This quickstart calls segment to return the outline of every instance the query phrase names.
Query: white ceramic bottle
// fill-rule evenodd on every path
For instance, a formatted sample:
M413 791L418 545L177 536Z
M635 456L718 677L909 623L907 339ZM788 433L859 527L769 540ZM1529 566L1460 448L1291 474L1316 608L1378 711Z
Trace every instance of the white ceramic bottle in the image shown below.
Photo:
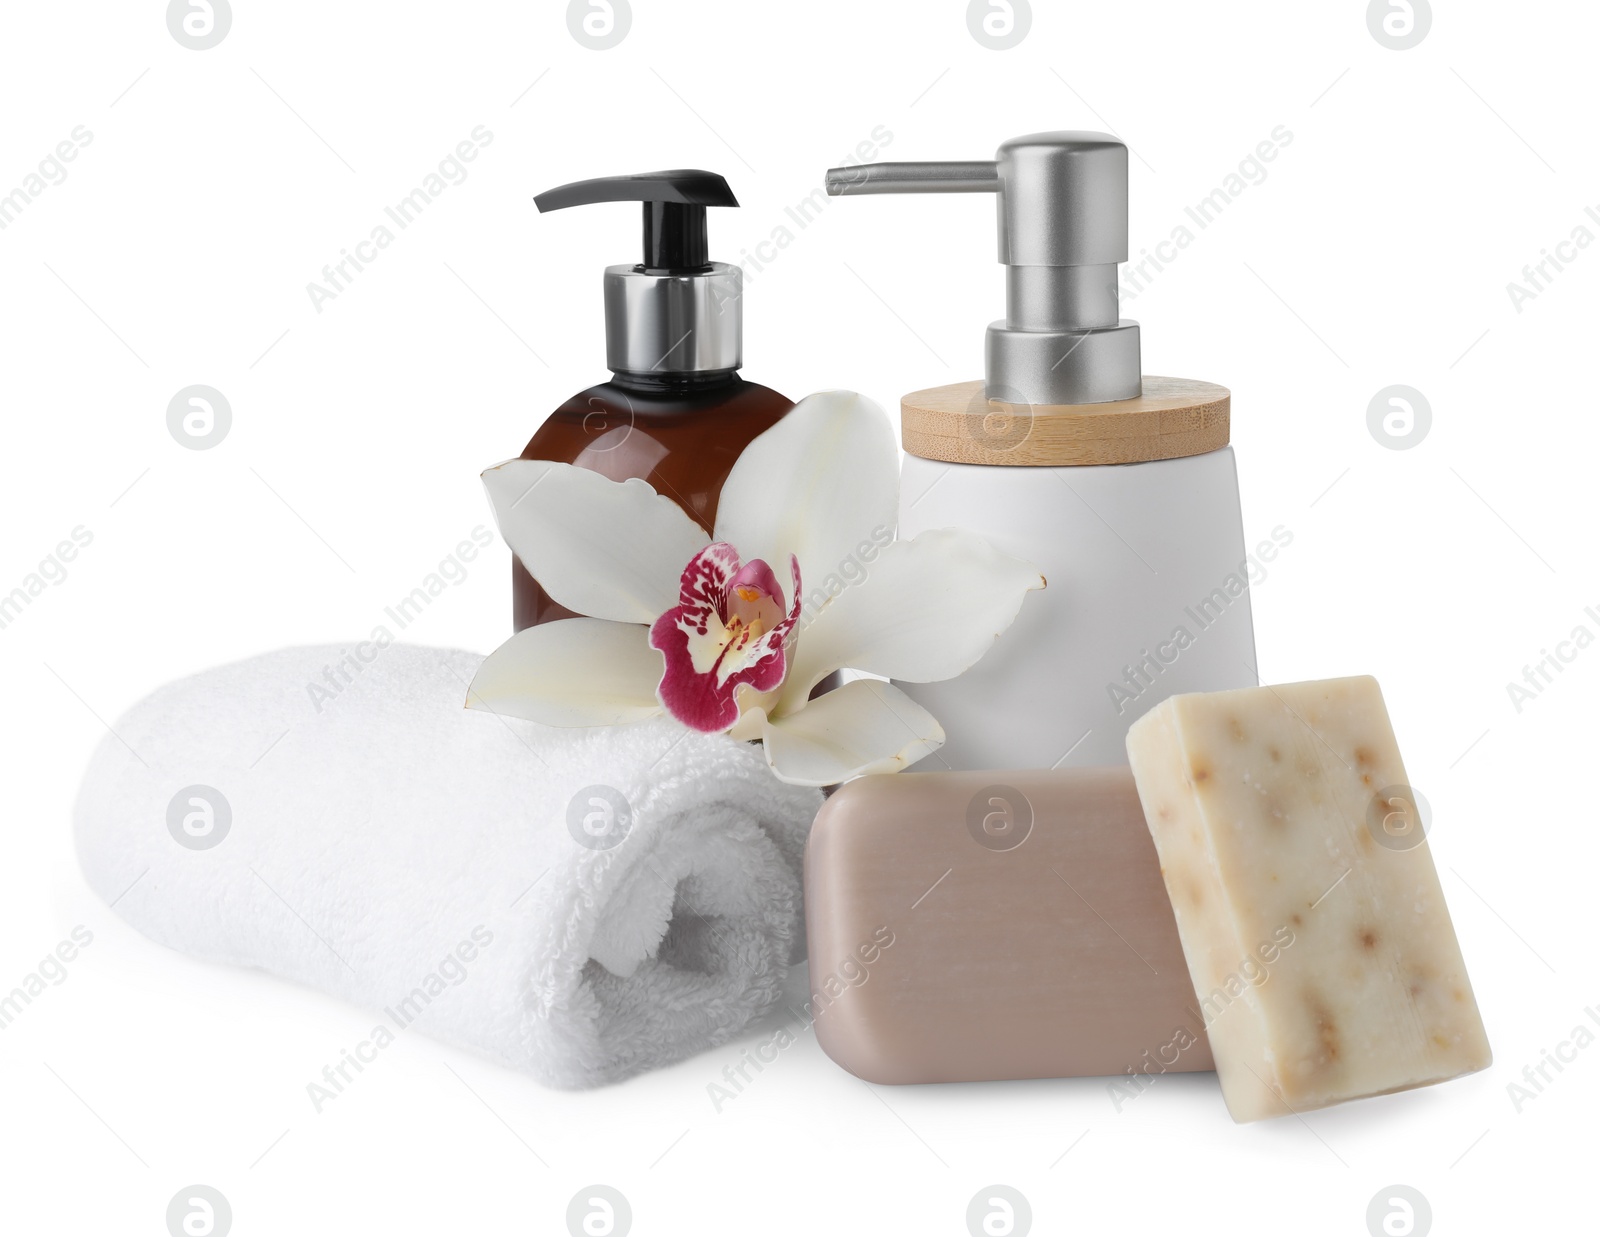
M903 472L899 536L942 527L965 527L1039 566L1048 581L979 664L954 681L900 685L942 721L948 742L923 768L1040 768L1126 763L1124 736L1133 721L1169 695L1257 684L1248 577L1282 543L1265 543L1247 558L1229 430L1230 393L1210 383L1142 375L1139 324L1119 317L1117 264L1127 259L1127 148L1113 136L1059 131L1011 139L991 162L886 163L829 170L829 193L996 192L1000 261L1007 266L1007 316L987 328L986 380L913 392L902 399Z

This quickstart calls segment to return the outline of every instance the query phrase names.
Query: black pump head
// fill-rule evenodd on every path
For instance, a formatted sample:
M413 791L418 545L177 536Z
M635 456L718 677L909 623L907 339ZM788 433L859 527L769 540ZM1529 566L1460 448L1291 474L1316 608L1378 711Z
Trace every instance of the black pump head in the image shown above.
M594 203L637 200L643 204L643 261L636 265L614 265L604 268L604 292L607 364L616 373L682 375L732 372L742 365L742 271L739 266L708 260L706 207L739 205L722 176L693 168L584 180L557 187L534 197L541 212Z
M643 204L643 260L638 269L654 272L699 272L708 269L706 207L739 205L723 176L699 169L680 169L593 179L566 184L537 195L533 201L541 212L588 204L618 201L637 201Z

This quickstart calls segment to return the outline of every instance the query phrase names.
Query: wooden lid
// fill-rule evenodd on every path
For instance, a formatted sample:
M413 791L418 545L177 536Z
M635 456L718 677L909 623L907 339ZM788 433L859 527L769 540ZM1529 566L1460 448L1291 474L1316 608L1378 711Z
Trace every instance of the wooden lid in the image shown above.
M1013 405L985 399L982 380L912 392L902 399L902 437L905 451L923 458L956 463L1010 466L1062 466L1119 464L1192 456L1216 450L1229 443L1230 391L1212 383L1158 376L1144 376L1139 398L1088 405Z

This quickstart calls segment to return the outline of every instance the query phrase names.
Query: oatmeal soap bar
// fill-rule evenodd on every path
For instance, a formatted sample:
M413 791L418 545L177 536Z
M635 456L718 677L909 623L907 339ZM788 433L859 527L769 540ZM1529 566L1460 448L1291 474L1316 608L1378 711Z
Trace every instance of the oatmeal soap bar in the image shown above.
M1236 1121L1250 1121L1438 1082L1488 1067L1492 1056L1378 684L1370 676L1171 697L1138 721L1127 736L1128 752L1228 1108ZM1277 945L1271 964L1258 964L1263 946Z

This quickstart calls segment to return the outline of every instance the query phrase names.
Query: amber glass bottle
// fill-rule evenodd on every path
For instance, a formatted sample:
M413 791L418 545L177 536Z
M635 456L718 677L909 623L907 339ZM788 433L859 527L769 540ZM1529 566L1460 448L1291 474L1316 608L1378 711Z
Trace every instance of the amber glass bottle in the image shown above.
M531 438L521 458L561 461L583 467L617 481L642 477L660 494L671 498L710 533L713 528L721 489L735 460L749 442L772 425L793 406L791 401L769 388L740 379L734 372L663 376L617 373L611 381L580 392L556 409ZM573 613L551 600L518 560L513 560L514 623L517 630Z
M643 256L639 264L607 266L603 278L607 365L613 380L575 394L548 417L522 451L522 458L570 463L618 481L640 478L677 503L710 534L724 482L744 447L788 412L793 402L772 390L738 377L742 361L742 270L737 266L707 260L707 207L739 205L724 178L711 172L687 169L588 180L560 186L534 198L540 212L617 201L642 203ZM513 605L515 630L572 615L548 596L517 560L513 562Z

